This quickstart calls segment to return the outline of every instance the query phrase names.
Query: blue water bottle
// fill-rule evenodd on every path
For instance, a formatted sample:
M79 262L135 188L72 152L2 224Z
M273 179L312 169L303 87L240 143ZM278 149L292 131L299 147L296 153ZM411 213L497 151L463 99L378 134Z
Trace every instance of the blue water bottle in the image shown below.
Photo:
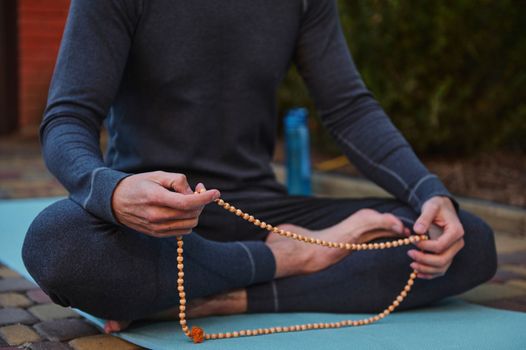
M284 129L286 148L285 156L286 156L286 173L287 177L286 180L289 194L294 195L311 195L311 167L310 158L309 135L309 130L307 124L308 111L304 108L295 108L288 111L284 119Z

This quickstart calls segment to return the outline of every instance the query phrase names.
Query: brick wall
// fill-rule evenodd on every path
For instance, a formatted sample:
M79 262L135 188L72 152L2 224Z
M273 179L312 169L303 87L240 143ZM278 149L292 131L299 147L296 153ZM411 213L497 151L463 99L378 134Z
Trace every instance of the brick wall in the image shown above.
M33 131L40 122L46 101L50 79L52 74L69 6L69 0L18 0L19 55L19 125L22 130L29 130Z

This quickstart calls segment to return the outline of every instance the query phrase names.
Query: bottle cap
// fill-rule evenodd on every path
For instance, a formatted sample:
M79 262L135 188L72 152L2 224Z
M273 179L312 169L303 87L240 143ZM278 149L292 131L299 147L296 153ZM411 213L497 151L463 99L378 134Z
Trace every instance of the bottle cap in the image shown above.
M305 125L307 120L308 112L306 108L294 108L289 110L285 117L284 122L285 127L289 128L294 127L300 126L301 125Z

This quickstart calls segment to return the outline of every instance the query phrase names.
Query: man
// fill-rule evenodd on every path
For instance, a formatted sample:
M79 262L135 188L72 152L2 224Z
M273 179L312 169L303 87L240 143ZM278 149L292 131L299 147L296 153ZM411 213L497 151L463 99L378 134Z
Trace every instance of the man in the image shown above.
M400 290L411 268L418 270L419 280L403 308L420 306L462 292L491 278L497 266L492 230L477 217L457 209L455 201L436 176L429 173L365 87L350 57L338 20L335 0L174 1L170 0L73 0L53 79L41 131L44 157L48 166L70 193L70 198L53 204L37 217L28 232L23 251L24 263L39 285L59 304L73 306L109 320L107 332L124 328L129 321L161 313L177 314L176 236L185 235L185 278L190 316L246 312L296 311L371 312L384 308ZM291 63L295 63L311 92L324 123L349 157L367 176L394 195L397 199L328 199L287 196L284 188L276 182L270 166L276 135L276 89ZM270 235L208 203L220 197L267 222L333 241L366 242L383 237L406 236L410 229L423 235L434 223L444 230L439 239L418 243L412 248L347 254L337 250L312 246ZM104 160L99 151L99 130L106 117L110 141Z

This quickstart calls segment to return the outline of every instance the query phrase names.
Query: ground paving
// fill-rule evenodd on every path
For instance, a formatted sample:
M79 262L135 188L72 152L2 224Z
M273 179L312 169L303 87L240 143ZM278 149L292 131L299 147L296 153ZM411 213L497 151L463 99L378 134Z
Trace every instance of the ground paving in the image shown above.
M72 310L53 304L47 295L34 284L26 280L14 271L0 264L0 350L23 348L35 350L84 350L97 349L102 350L139 349L137 346L112 336L105 335L88 323ZM0 139L0 198L21 198L63 196L67 193L46 170L40 155L38 143L34 138L17 138ZM511 235L506 232L496 232L496 241L499 258L499 266L496 276L490 281L461 296L465 300L492 307L517 311L526 312L526 239Z

